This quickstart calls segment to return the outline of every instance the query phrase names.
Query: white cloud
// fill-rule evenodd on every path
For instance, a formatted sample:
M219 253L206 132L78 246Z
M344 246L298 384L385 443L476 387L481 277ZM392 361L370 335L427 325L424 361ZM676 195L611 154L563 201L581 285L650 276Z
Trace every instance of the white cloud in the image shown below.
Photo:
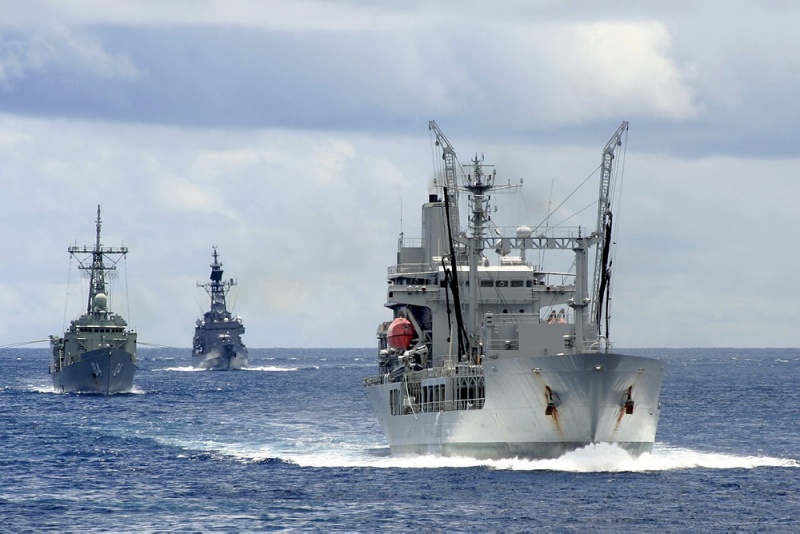
M291 2L260 0L172 0L168 2L157 0L138 0L134 2L124 0L24 0L5 12L4 24L31 25L56 21L74 25L105 24L112 25L119 24L139 26L205 26L212 25L250 28L254 27L282 31L345 31L386 29L388 24L409 27L418 21L408 9L392 8L390 4L372 6L366 3L322 0L302 0Z
M797 50L792 45L800 10L787 4L712 3L690 10L672 5L625 9L611 3L543 6L528 2L409 3L208 1L204 2L40 1L3 3L0 37L0 176L6 192L0 203L8 249L25 252L25 261L8 264L0 335L12 343L56 332L61 323L68 242L91 242L95 205L103 204L105 242L130 246L131 319L146 341L186 346L205 296L193 284L206 278L211 244L219 246L227 274L240 280L236 311L244 316L250 346L372 345L375 324L384 319L385 268L393 261L402 210L405 234L413 238L419 223L418 203L426 198L435 160L424 124L436 118L465 161L476 152L485 153L503 180L525 178L524 192L509 218L498 212L497 224L535 224L597 165L600 147L622 118L631 121L631 141L615 282L614 325L618 345L799 345L793 313L772 314L771 309L791 310L797 257L787 237L795 226L798 108L795 101ZM569 224L593 224L593 187L562 208L553 223L580 212ZM703 310L703 321L685 317L693 309Z
M36 73L40 73L50 69L65 69L74 70L84 75L88 74L103 79L119 79L134 80L140 76L140 72L125 54L115 54L107 50L102 43L82 32L75 32L63 25L56 24L23 32L15 31L7 34L0 45L0 84L7 90L14 87L14 82Z
M174 124L227 124L258 127L357 128L404 126L416 118L447 117L483 125L502 123L506 129L525 130L530 124L561 125L637 116L678 121L696 118L703 108L693 86L692 65L679 64L672 55L672 37L663 24L652 19L592 22L533 18L526 10L516 20L506 13L486 17L477 27L436 9L371 8L348 2L289 3L285 9L310 10L310 17L289 16L286 20L325 20L323 27L294 32L268 25L247 30L224 24L225 17L241 17L243 4L200 3L200 9L188 10L177 28L157 22L170 22L172 5L145 26L136 26L149 11L137 3L124 3L118 11L90 4L44 4L44 11L59 13L55 21L23 32L10 25L1 61L5 86L29 94L5 104L5 110L33 113L42 108L59 115ZM205 17L222 10L228 14L205 26ZM375 25L358 23L362 18L376 19ZM50 85L60 88L56 95L47 90Z
M6 306L1 313L13 314L0 336L39 339L61 327L66 287L61 287L53 299L53 288L65 282L68 266L67 243L93 241L96 204L103 204L103 243L130 246L127 268L129 302L120 297L122 278L116 282L117 302L130 304L132 322L145 342L187 346L197 309L194 281L207 279L211 245L218 245L227 274L241 281L236 311L244 317L251 346L371 345L375 322L381 318L385 267L392 260L399 215L396 204L411 189L404 172L409 162L409 142L396 138L377 143L364 137L278 131L243 132L205 131L105 124L2 118L0 136L23 135L31 153L47 154L45 158L31 159L11 145L0 145L0 154L5 160L3 175L9 192L0 202L5 226L18 228L7 246L30 250L24 265L15 264L6 275L27 293L10 292L8 304L28 299L27 306ZM80 313L84 298L79 289L71 289L70 314ZM424 180L417 198L425 198Z
M40 339L62 327L68 265L67 244L92 242L96 204L103 204L104 244L130 246L126 273L114 283L115 299L145 342L188 346L195 318L206 303L206 297L193 283L207 279L212 244L218 246L227 275L239 279L235 311L244 317L250 346L371 346L375 325L384 319L385 271L394 260L402 197L406 236L416 237L419 226L419 206L427 196L432 165L425 126L415 138L387 137L377 140L361 134L300 132L199 130L1 117L0 137L25 138L23 151L18 143L0 144L4 182L9 186L0 207L10 250L28 250L24 261L7 264L5 305L0 312L0 335L6 343ZM620 346L750 345L797 346L800 342L790 301L797 296L789 281L798 261L786 235L798 222L792 199L800 195L793 174L800 161L723 158L692 160L628 152L617 261L615 271L612 333ZM520 206L498 194L496 202L516 215L495 214L498 224L538 223L548 205L555 205L595 167L605 136L588 147L573 145L554 150L519 142L513 145L448 135L460 153L484 152L488 162L497 163L500 179L525 177L525 200ZM80 312L85 303L73 265L68 318ZM565 207L566 213L584 208L597 186L593 183ZM596 214L591 208L569 223L590 226ZM123 298L126 278L129 299Z

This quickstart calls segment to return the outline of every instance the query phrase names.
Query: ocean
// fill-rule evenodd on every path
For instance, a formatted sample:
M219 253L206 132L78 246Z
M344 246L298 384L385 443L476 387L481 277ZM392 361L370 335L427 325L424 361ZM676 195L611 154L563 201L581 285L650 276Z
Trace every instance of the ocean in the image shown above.
M480 461L467 458L393 457L362 391L361 378L377 373L375 349L251 349L250 370L235 372L192 371L189 349L140 349L135 393L110 397L53 393L48 372L48 349L0 349L0 532L48 531L71 532L108 531L335 531L660 532L739 531L800 532L800 349L649 349L621 351L661 358L668 364L661 395L662 413L654 452L634 459L614 446L589 447L553 460Z

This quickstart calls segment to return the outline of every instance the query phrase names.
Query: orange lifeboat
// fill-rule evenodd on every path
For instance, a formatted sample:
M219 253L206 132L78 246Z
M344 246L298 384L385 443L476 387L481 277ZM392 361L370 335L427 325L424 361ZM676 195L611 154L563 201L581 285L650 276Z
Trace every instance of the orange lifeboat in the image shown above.
M396 349L407 350L411 345L412 340L414 336L414 330L413 326L409 320L402 317L398 317L393 320L389 326L387 333L388 344L390 348Z

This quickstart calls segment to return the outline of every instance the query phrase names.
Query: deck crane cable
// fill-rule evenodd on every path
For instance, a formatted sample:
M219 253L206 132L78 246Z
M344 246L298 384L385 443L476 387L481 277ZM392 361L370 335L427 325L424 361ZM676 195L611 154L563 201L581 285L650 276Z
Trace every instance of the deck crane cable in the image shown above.
M62 331L66 330L66 322L68 303L69 303L70 285L71 273L73 261L73 257L71 254L69 258L69 263L67 277L67 286L66 284L67 291L64 308L64 313L62 321Z
M435 136L434 146L440 146L442 155L441 159L443 163L444 171L444 181L438 186L443 188L446 199L450 206L449 222L454 236L460 234L460 210L458 200L458 181L457 172L464 174L463 169L457 158L455 149L438 126L434 120L429 121L429 129Z
M555 227L558 227L562 225L571 219L575 217L584 211L597 205L597 201L595 201L580 209L558 223Z
M131 323L130 302L129 293L128 272L127 255L123 256L123 261L125 281L125 296L127 313L128 323Z
M42 343L50 341L49 337L48 339L36 340L22 342L18 342L4 345L0 346L0 349L12 348L26 345Z
M593 170L570 194L565 197L563 201L551 211L547 215L533 230L535 232L545 224L552 215L559 209L579 190L590 180L601 167L599 164L598 167ZM592 205L596 204L596 201L592 204Z
M549 197L547 210L548 212L544 220L545 230L546 231L550 228L549 225L550 218L554 213L552 210L552 201L555 179L551 179L551 185ZM546 248L539 249L539 264L541 265L545 263Z

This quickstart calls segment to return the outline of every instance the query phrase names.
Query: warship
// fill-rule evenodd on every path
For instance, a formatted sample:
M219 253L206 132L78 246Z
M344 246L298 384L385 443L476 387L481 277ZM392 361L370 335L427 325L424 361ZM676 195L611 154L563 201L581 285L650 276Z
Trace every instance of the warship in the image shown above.
M77 319L72 321L63 336L50 336L52 355L51 373L55 390L59 392L111 394L131 392L136 368L137 333L127 328L127 323L121 316L109 310L106 280L115 274L117 263L128 254L128 247L106 247L101 244L101 226L100 207L98 204L96 224L96 240L94 246L70 246L67 251L78 261L79 267L90 278L87 311Z
M518 458L534 459L555 458L573 450L600 443L615 444L636 456L652 450L661 408L659 398L665 364L657 359L616 352L609 338L610 285L614 246L612 235L612 196L621 173L613 163L626 137L628 123L623 121L603 149L599 173L596 228L541 225L500 228L493 223L492 192L518 193L522 185L497 185L495 172L476 155L468 165L459 165L454 148L433 120L428 128L442 158L434 184L435 192L422 207L421 238L412 240L399 233L397 263L389 268L386 307L392 311L391 320L378 325L378 375L363 378L363 388L394 454L427 454L485 459ZM459 193L468 194L467 227L460 226ZM548 270L541 262L565 256L568 269ZM488 254L498 253L493 265Z
M204 313L203 318L197 319L193 342L192 363L195 368L210 370L235 370L248 367L248 352L240 337L246 332L241 317L234 317L228 310L226 304L226 296L232 286L236 285L235 279L223 280L222 264L218 261L218 250L213 246L213 261L210 265L211 269L210 281L206 283L198 283L197 287L204 287L210 298L210 310Z

